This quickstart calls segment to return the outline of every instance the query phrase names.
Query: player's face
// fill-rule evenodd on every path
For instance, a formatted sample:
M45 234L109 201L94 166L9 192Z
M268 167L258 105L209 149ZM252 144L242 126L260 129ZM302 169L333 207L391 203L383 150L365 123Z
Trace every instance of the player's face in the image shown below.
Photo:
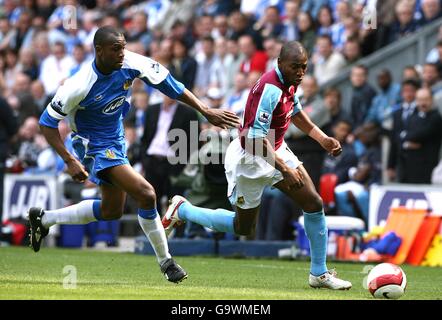
M117 70L121 69L123 65L124 53L125 45L126 47L126 42L123 36L119 36L121 37L117 37L112 41L103 46L99 52L97 50L97 54L105 67L109 70Z
M301 83L305 74L307 67L307 56L301 56L294 59L288 59L285 61L279 60L279 68L284 78L284 82L290 86L292 85L297 86Z

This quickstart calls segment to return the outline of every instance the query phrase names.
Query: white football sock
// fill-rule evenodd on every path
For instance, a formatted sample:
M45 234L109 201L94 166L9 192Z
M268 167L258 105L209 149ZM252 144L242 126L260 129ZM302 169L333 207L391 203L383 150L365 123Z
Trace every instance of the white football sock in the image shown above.
M93 204L95 200L85 200L77 204L66 207L61 209L51 210L45 210L44 214L42 218L42 225L48 228L53 225L58 224L86 224L93 221L97 221L94 215L93 208Z
M166 259L171 258L168 247L167 238L160 218L158 214L155 219L147 219L143 218L138 214L138 220L143 230L151 244L156 254L157 260L160 264Z

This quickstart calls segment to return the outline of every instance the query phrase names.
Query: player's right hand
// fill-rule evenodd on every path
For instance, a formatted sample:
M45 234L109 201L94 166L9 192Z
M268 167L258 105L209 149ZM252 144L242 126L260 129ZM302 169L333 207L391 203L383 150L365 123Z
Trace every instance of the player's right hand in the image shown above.
M292 169L283 173L284 181L290 190L291 189L296 189L294 190L301 189L304 185L304 177L301 171L297 169Z
M83 183L84 182L85 182L88 177L88 173L85 169L85 168L81 163L80 161L75 158L71 158L73 159L70 159L66 162L67 166L67 170L68 174L72 177L74 181Z

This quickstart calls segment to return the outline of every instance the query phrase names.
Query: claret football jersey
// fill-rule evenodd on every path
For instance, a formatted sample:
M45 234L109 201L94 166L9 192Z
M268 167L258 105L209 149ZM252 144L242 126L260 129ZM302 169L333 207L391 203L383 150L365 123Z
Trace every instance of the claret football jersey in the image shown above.
M291 117L303 109L295 93L297 88L294 85L287 88L284 84L282 76L278 68L276 68L264 74L257 82L250 91L243 116L243 122L240 128L241 145L244 149L245 141L245 137L252 138L257 138L270 137L270 141L276 150L280 147L284 139L284 135L288 128L291 121Z

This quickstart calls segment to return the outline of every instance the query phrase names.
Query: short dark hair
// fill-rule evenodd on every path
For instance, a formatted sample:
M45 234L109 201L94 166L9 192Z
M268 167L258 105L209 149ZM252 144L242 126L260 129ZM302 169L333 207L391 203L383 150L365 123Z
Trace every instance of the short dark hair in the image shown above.
M366 66L363 64L358 64L354 66L353 69L358 68L358 69L362 69L364 70L366 74L368 74L368 70L367 66Z
M93 42L94 46L95 47L99 45L102 46L108 43L112 40L118 37L123 36L124 36L123 32L111 26L104 26L99 28L96 32L94 36Z
M420 88L421 86L421 84L419 80L417 79L409 78L411 79L406 79L403 81L402 82L402 87L406 85L408 85L413 86L416 90Z
M342 95L339 89L338 89L334 87L328 87L330 88L326 88L324 92L324 97L334 94L337 95L339 100L341 100L342 96Z
M296 57L304 55L307 57L308 55L305 48L302 45L302 44L296 41L290 41L285 43L284 43L281 49L279 57L282 60L291 59L292 57Z

